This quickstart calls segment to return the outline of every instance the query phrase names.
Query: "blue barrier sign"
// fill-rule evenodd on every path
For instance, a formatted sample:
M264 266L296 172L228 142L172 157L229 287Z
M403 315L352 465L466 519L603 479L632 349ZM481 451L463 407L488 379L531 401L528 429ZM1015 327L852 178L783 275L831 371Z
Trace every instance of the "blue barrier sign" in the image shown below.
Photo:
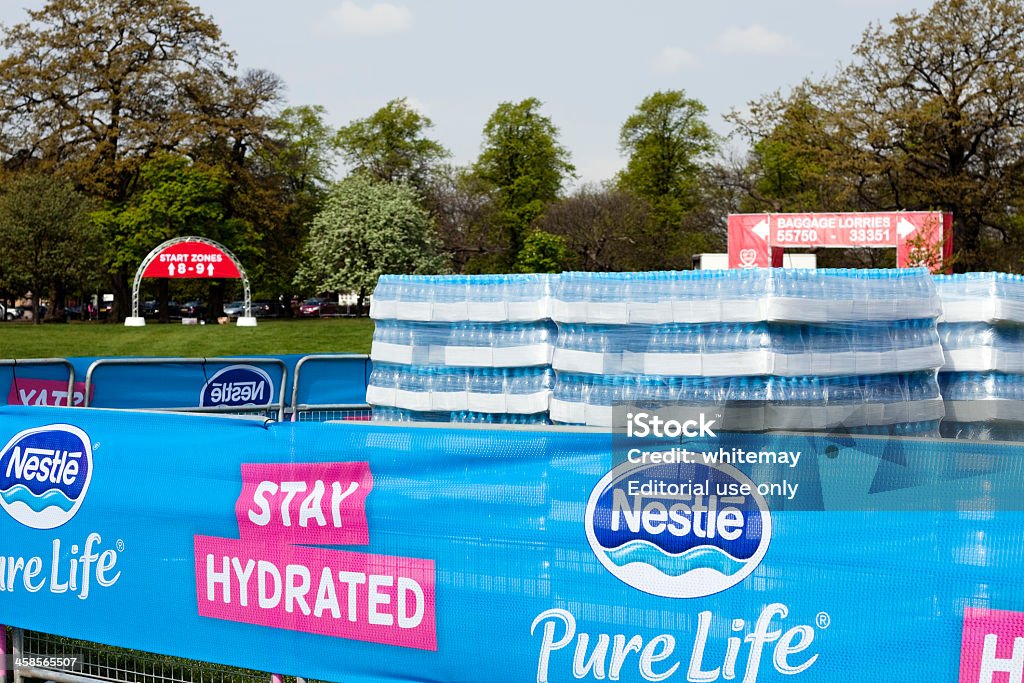
M228 359L203 363L181 363L169 358L166 362L146 364L147 358L108 358L86 357L69 359L75 370L76 381L73 389L72 406L85 405L85 379L90 368L96 363L87 401L91 407L122 408L240 408L276 404L279 399L283 369L285 376L284 395L287 403L292 399L297 366L303 355L262 356L244 362ZM299 405L359 405L365 403L367 382L372 367L368 357L354 354L312 356L303 363L296 400ZM0 366L0 405L67 406L67 368L59 364L45 366Z
M996 681L1021 674L1018 640L1024 637L1023 451L1019 446L913 440L896 449L887 439L773 434L678 440L645 451L618 453L610 434L560 429L512 430L368 424L269 423L213 417L5 406L0 413L0 623L119 646L330 681L836 681Z

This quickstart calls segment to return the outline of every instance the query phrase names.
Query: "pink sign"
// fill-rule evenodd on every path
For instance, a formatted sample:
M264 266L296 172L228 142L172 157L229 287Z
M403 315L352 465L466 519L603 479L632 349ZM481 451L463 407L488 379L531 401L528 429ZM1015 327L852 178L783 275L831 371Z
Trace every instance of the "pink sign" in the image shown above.
M433 560L409 558L292 546L268 546L257 540L238 540L197 536L194 540L199 615L211 618L348 639L433 651L437 650L435 614L435 573Z
M7 401L8 405L59 406L67 406L68 381L59 380L31 379L13 379L9 392ZM80 406L84 404L85 388L84 382L75 382L73 389L72 406ZM94 393L96 385L92 385L90 393Z
M879 248L888 247L897 249L897 262L900 267L923 265L937 271L952 252L952 216L937 212L881 212L875 213L735 214L728 216L729 268L747 268L780 265L782 248L835 247L839 248L862 247Z
M253 540L265 544L307 544L368 545L369 539L365 503L373 485L373 479L367 462L329 462L321 463L242 464L242 491L236 503L236 513L241 538Z
M1021 681L1024 676L1024 613L1019 612L972 608L965 608L964 612L959 683L999 683Z
M192 241L176 242L162 249L146 268L142 276L146 278L203 278L236 279L241 278L241 274L230 255L216 246L205 242Z

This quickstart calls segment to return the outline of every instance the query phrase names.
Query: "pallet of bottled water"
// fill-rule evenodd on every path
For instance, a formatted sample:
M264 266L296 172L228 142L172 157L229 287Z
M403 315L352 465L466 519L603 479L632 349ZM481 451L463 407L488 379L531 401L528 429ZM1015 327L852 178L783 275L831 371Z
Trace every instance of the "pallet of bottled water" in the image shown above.
M613 324L618 325L640 324L697 323L781 321L820 323L864 321L887 321L935 318L941 309L932 278L926 269L881 270L847 269L736 269L725 270L630 273L562 273L554 283L552 318L559 323Z
M430 323L401 320L380 320L376 322L371 351L371 359L376 362L397 364L478 367L521 367L547 365L551 363L557 329L551 321L488 323L470 322Z
M598 374L638 374L679 376L842 375L900 373L942 367L943 356L934 319L813 324L753 322L743 323L674 323L655 325L605 325L569 323L560 324L553 357L553 369L562 372Z
M1024 424L1024 375L998 372L944 372L939 375L940 386L945 405L945 418L952 422L1012 422Z
M945 412L934 369L921 372L847 376L762 377L687 377L644 375L599 375L559 373L551 401L550 415L553 422L610 427L623 418L625 411L616 409L626 405L652 408L671 406L693 406L721 413L720 428L742 431L787 430L817 430L930 422L941 419Z
M553 371L547 366L511 368L417 366L380 363L374 365L367 388L367 402L373 406L393 407L418 412L442 411L447 412L468 411L493 414L502 413L531 414L547 412L554 379Z
M963 323L943 323L938 326L939 334L945 358L943 372L974 372L997 371L1005 373L1024 373L1024 325L1018 325L1003 323L994 324L985 322L965 322Z
M379 278L371 300L370 316L376 320L400 320L424 322L450 322L465 321L488 322L526 322L541 321L550 318L551 299L557 275L541 274L504 274L500 275L447 275L443 276L383 275Z
M934 281L941 301L942 311L941 321L948 323L971 322L1001 322L1024 323L1024 276L1015 274L985 272L935 276Z

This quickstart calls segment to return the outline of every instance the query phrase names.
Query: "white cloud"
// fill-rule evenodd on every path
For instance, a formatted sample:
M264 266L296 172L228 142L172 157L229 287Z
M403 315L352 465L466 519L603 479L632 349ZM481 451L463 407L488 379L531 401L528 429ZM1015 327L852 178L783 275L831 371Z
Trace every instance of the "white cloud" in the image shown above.
M796 52L796 45L791 39L779 33L770 30L758 24L754 24L744 28L731 27L722 33L717 40L717 46L720 51L729 54L772 55L779 55L792 54Z
M411 27L413 16L412 11L405 7L385 2L372 4L365 8L349 0L345 0L339 7L331 11L330 17L343 34L378 35L398 33L406 31Z
M675 73L679 71L695 67L697 64L697 59L689 52L683 48L672 46L664 47L652 60L653 67L658 71L664 73Z

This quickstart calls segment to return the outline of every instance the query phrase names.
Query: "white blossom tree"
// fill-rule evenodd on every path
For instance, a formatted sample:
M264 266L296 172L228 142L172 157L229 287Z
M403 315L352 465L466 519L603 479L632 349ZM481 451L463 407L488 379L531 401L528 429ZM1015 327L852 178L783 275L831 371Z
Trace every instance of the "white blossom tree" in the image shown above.
M406 185L373 180L362 173L356 173L332 186L322 210L313 219L305 245L303 261L296 279L297 284L320 291L330 290L357 293L361 310L381 274L430 274L448 271L448 258L439 251L439 244L430 214L420 206L416 193Z

